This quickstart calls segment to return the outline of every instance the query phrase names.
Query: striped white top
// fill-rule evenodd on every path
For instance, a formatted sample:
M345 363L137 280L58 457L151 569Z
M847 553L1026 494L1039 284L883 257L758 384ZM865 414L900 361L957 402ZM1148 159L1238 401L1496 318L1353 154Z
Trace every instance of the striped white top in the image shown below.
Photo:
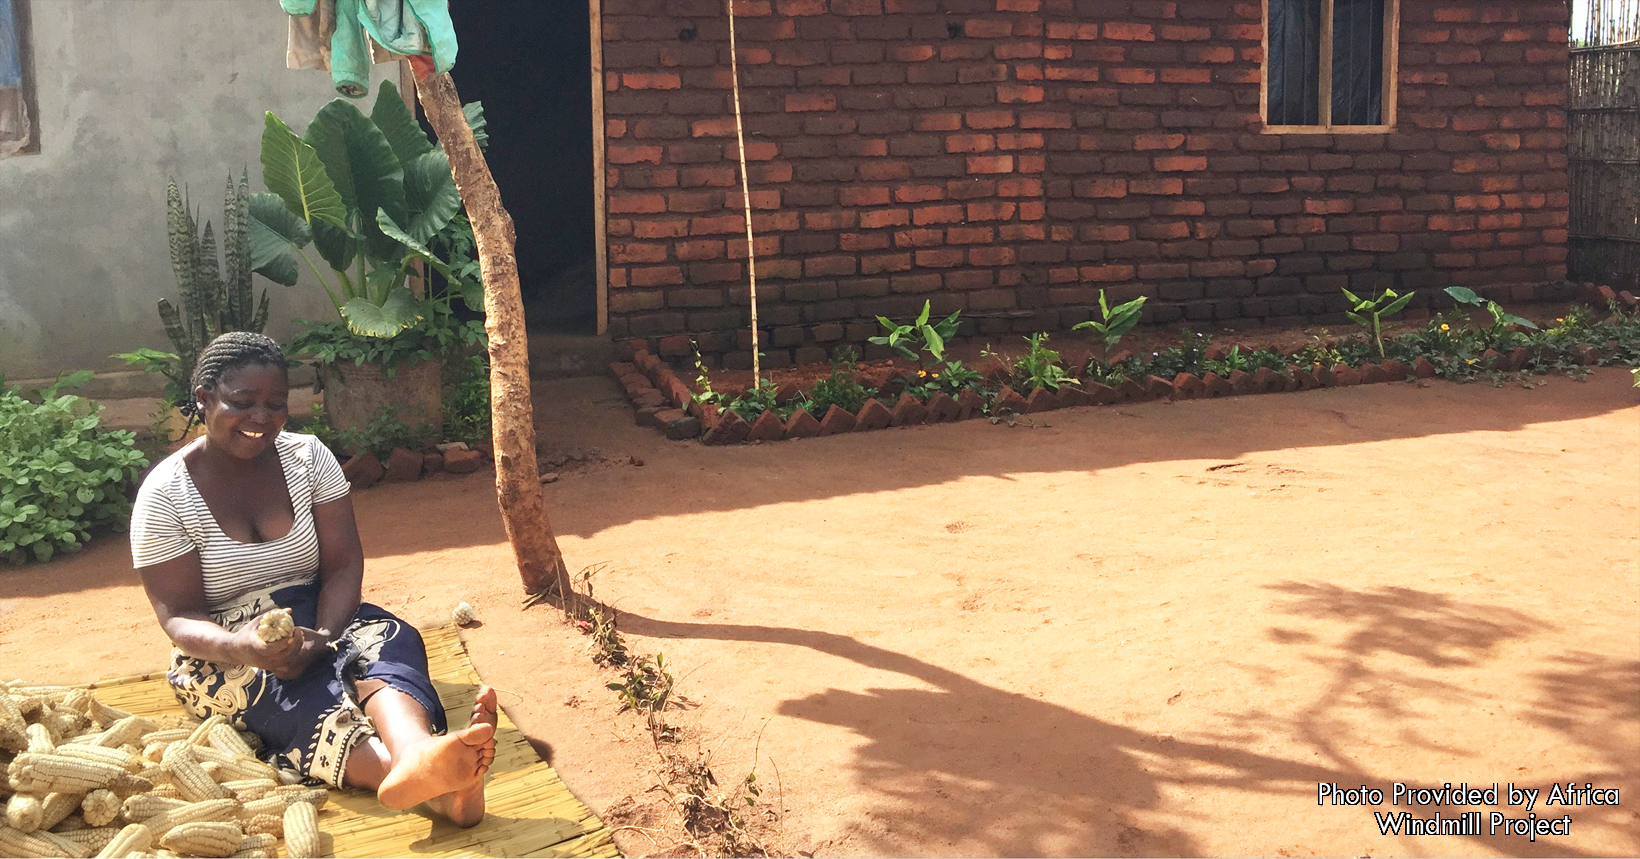
M195 486L184 461L184 455L203 438L167 457L149 473L138 492L129 531L134 567L140 569L198 551L208 609L215 612L231 605L237 597L276 585L311 580L317 573L321 552L311 507L345 497L350 487L334 455L315 436L283 432L274 441L283 469L295 517L290 533L278 539L261 543L242 543L224 534Z

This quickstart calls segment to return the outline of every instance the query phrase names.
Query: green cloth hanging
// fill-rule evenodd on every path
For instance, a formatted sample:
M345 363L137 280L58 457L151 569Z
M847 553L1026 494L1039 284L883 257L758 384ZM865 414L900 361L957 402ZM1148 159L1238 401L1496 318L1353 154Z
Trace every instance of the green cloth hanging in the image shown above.
M411 56L431 56L435 73L447 73L454 65L458 49L454 28L448 9L448 0L280 0L282 9L291 16L313 15L320 2L335 3L335 30L330 39L330 69L337 92L351 98L361 98L369 93L369 74L372 61L370 39L389 53Z

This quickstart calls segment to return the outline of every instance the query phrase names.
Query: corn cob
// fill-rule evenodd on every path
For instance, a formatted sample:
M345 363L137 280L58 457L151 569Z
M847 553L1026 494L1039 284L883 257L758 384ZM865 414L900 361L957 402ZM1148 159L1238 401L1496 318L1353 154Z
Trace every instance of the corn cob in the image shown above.
M221 782L222 786L233 792L236 799L243 802L262 798L272 792L277 786L277 782L272 779L250 779L246 780L236 780Z
M152 792L127 797L122 804L122 814L125 820L133 823L142 822L148 819L183 807L190 804L183 800L157 797Z
M75 688L68 691L63 697L59 705L61 709L71 710L87 717L88 723L90 718L93 698L92 694L87 690L79 688Z
M316 810L314 806L305 802L297 802L287 806L284 812L283 823L287 855L293 859L317 859L321 854Z
M285 608L280 608L265 613L257 620L256 634L258 638L265 642L270 643L284 639L293 634L295 626L290 610Z
M254 757L254 751L250 746L231 725L225 723L214 726L207 734L207 739L210 746L231 756L241 755Z
M193 822L179 825L167 832L161 839L161 845L173 851L204 857L225 857L236 851L244 836L238 825L231 822Z
M106 826L53 833L64 840L78 845L81 850L91 853L99 852L117 836L121 830L119 827Z
M146 760L153 762L158 762L163 759L163 755L168 746L168 742L163 741L146 742L141 752L141 756Z
M238 813L243 818L249 819L266 814L283 815L285 807L290 804L281 795L271 794L258 799L243 802Z
M84 829L92 828L85 820L83 813L77 810L64 817L51 827L41 827L58 834Z
M133 774L140 773L145 766L141 758L119 749L96 745L66 743L55 750L57 755L111 764Z
M227 781L258 780L277 780L277 769L253 757L241 757L217 762L220 780Z
M55 749L55 744L48 730L44 725L35 723L27 726L26 733L28 743L27 751L31 753L52 753Z
M131 713L108 705L98 700L93 695L88 714L98 726L106 727L133 717Z
M283 808L277 814L273 813L258 814L245 820L242 827L247 834L267 834L277 838L283 836Z
M156 729L150 720L135 716L128 716L108 724L100 733L86 733L67 740L68 743L117 748L136 742L145 734Z
M28 749L29 742L26 732L25 718L16 699L8 692L0 693L0 750L19 752Z
M103 826L111 822L120 814L122 806L121 799L108 790L94 790L87 794L81 806L85 821L93 827Z
M43 813L43 804L40 798L28 795L19 794L13 796L7 801L4 815L5 825L19 832L30 833L40 829Z
M146 793L150 795L161 798L182 800L182 796L181 792L173 782L167 781L163 782L156 782L154 788ZM170 774L167 770L166 777L170 778Z
M202 768L194 748L183 742L171 744L166 753L162 766L170 771L172 778L183 798L193 802L231 797L231 792L217 784Z
M221 799L202 802L190 803L182 807L167 811L141 821L146 826L158 837L174 827L185 823L200 822L215 822L231 820L237 816L239 805L236 801L229 799Z
M128 857L151 848L154 840L152 831L145 825L140 823L133 823L123 828L97 855L99 859L118 859L118 857Z
M142 738L145 743L169 743L179 740L185 740L193 733L191 728L162 728L144 734Z
M329 793L327 789L322 787L288 786L276 788L275 793L285 798L286 802L303 802L311 804L317 809L323 808L328 800Z
M90 855L90 851L59 836L46 832L23 833L6 826L0 826L0 855L30 859L37 857L73 857L73 859L84 859Z
M187 741L190 746L209 746L208 737L212 729L219 725L228 725L227 718L219 713L210 716L198 725L191 733Z
M50 830L57 827L81 808L82 798L80 793L74 792L47 793L42 802L42 810L41 828Z
M8 774L14 788L20 791L41 794L49 792L73 792L84 793L97 788L108 788L118 793L133 793L151 789L151 783L132 774L114 764L71 757L59 753L45 754L22 753L16 756L8 768Z
M230 855L230 859L272 859L277 856L277 837L263 833L261 834L247 834L237 846L234 852Z
M54 743L61 743L67 738L83 733L91 724L88 717L71 709L65 708L50 708L37 722L44 725L51 734Z

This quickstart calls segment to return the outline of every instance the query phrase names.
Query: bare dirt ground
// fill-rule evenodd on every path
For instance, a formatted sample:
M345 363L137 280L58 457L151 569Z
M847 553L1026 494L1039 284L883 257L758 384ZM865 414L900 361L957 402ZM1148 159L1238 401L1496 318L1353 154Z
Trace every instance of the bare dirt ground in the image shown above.
M1634 855L1640 847L1640 397L1623 370L1537 388L1393 384L1282 395L1060 411L1011 428L981 421L749 447L707 448L636 428L614 382L596 378L537 384L545 445L578 455L545 490L571 566L607 562L596 595L614 604L634 653L663 652L698 708L673 716L705 750L726 788L755 767L765 800L782 811L767 830L777 850L826 855ZM668 820L649 736L586 658L585 639L544 608L519 611L519 586L483 474L371 489L355 498L369 561L366 597L423 624L441 621L461 598L477 605L483 625L465 633L473 662L572 787L598 811L647 827ZM155 669L167 652L118 537L67 561L0 573L0 674L63 682ZM1393 782L1547 788L1570 781L1621 790L1619 806L1535 807L1538 817L1572 816L1569 836L1381 836L1371 812L1497 811L1521 819L1527 808L1389 806ZM1384 789L1383 808L1317 805L1317 783ZM673 826L619 832L629 854L676 850Z

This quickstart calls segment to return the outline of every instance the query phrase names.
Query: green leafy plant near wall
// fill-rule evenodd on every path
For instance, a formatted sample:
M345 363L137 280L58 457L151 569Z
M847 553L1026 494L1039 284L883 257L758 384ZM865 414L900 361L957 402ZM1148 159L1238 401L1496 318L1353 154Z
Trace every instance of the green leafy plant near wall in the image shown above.
M201 229L196 213L172 179L167 186L167 227L171 264L180 294L181 308L162 298L158 303L158 311L175 353L145 348L112 356L166 377L165 402L175 407L190 398L190 377L199 353L213 338L227 331L262 332L269 315L269 295L264 288L258 301L252 289L252 273L259 273L287 286L296 282L294 267L287 272L279 260L280 250L276 242L270 242L268 229L250 217L248 176L243 173L237 184L230 178L227 184L221 240L223 262L219 267L216 236L208 220Z
M100 428L100 406L77 396L62 393L63 389L83 384L91 378L89 370L63 377L39 393L40 402L34 402L0 382L0 562L48 561L57 554L78 551L98 528L123 529L131 509L126 492L148 462L129 431L107 431Z
M264 179L271 193L251 197L251 212L283 241L285 259L304 262L327 293L348 330L363 337L390 338L447 308L452 294L460 295L468 308L482 308L482 284L467 271L458 271L432 252L429 243L456 244L441 233L467 225L457 219L462 205L446 154L423 131L392 84L384 82L369 116L345 99L334 100L321 109L300 137L272 112L266 114L261 149ZM436 297L417 297L406 284L419 260L443 275L450 288ZM328 276L305 252L310 244L329 266ZM479 112L476 104L467 106L470 118Z
M931 301L925 300L925 304L917 318L910 324L900 324L880 315L876 318L887 334L868 338L870 343L887 346L907 359L922 361L922 354L926 352L935 363L942 362L946 342L955 335L959 324L960 309L941 321L930 325Z

